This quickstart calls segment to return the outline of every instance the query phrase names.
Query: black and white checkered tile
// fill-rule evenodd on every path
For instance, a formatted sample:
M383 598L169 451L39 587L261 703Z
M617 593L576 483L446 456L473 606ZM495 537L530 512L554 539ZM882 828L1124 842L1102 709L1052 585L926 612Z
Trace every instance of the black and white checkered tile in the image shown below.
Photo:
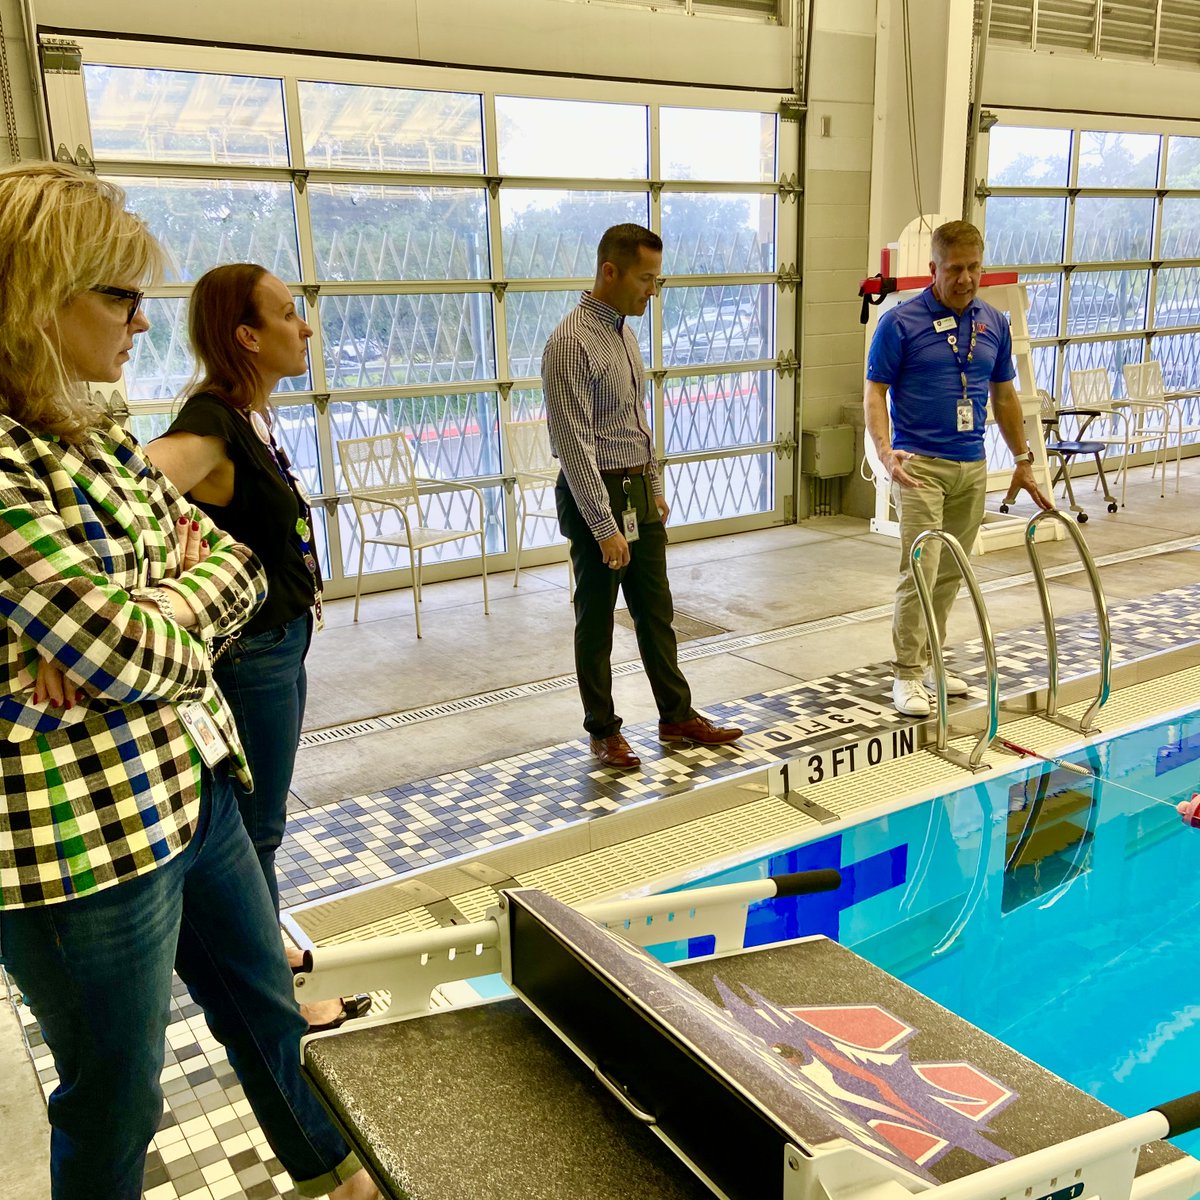
M911 723L890 708L890 667L879 663L717 705L706 711L719 724L739 724L751 734L784 728L794 735L785 750L772 749L767 739L748 737L743 745L718 748L661 746L653 724L625 730L644 765L638 773L619 773L598 768L582 739L521 754L490 764L358 797L294 816L277 861L284 907L331 896L347 888L386 878L697 785L816 748L857 740L885 728ZM163 1083L168 1105L148 1159L145 1196L150 1200L294 1196L288 1177L269 1150L224 1054L181 986L173 1002ZM1200 584L1110 606L1115 663L1200 640ZM998 636L997 652L1002 694L1027 690L1045 683L1046 647L1040 626ZM1059 623L1059 660L1062 679L1096 669L1099 637L1087 616ZM45 1093L57 1082L49 1054L27 1009L19 1011ZM985 682L980 648L975 644L961 647L952 669L981 690Z

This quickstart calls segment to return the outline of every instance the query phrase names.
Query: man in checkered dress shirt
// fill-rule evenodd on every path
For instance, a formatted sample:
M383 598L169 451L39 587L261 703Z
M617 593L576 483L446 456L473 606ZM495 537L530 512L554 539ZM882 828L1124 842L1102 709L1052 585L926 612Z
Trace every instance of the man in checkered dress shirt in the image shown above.
M542 372L551 444L562 466L555 493L561 531L568 540L575 573L575 660L591 753L606 767L633 768L641 764L623 736L612 698L611 663L613 616L618 589L623 590L660 716L659 738L721 745L741 737L741 729L717 727L692 709L690 689L678 666L672 599L666 571L666 520L669 512L644 408L645 372L637 338L626 318L641 316L656 291L662 260L662 240L648 229L632 224L609 228L598 245L596 282L553 332L544 350Z

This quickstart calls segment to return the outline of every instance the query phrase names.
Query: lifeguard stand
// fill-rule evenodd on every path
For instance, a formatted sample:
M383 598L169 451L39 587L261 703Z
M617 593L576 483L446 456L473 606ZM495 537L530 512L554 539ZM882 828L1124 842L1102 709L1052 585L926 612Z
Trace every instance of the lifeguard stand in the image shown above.
M1014 383L1020 398L1028 443L1034 455L1034 472L1043 491L1051 494L1051 475L1048 465L1029 334L1027 285L1019 281L1016 272L986 272L981 276L980 297L1009 316L1016 376ZM883 251L880 276L864 280L859 292L864 298L864 324L869 321L872 334L878 317L889 308L916 295L929 285L932 231L953 217L929 215L914 220L904 229L898 242ZM977 554L1023 545L1027 515L1006 515L987 508L975 546L968 550ZM892 488L868 434L865 438L865 457L873 475L875 488L875 512L871 522L871 531L899 538L899 525L892 499ZM1002 439L998 435L989 403L984 447L988 456L988 492L1007 490L1013 467ZM1059 540L1064 535L1056 522L1046 522L1038 529L1038 540Z

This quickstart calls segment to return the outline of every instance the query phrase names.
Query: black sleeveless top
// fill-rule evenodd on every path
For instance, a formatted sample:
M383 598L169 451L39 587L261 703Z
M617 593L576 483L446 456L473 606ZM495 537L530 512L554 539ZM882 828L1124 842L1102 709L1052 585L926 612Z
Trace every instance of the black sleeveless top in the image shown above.
M223 506L191 499L222 529L252 549L265 568L269 590L262 606L243 630L243 636L252 636L290 621L313 605L314 581L301 553L295 527L301 513L300 502L292 487L285 482L268 447L259 438L248 420L213 393L200 393L190 396L166 433L184 432L221 438L234 465L234 491L231 503Z

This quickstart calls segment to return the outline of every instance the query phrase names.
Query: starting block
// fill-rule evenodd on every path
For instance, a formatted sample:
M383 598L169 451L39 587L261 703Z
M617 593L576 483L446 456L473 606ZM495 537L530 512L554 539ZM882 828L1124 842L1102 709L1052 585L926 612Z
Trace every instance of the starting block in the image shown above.
M304 1000L388 986L394 1002L386 1014L303 1040L303 1070L386 1196L396 1200L632 1200L702 1200L899 1200L922 1191L935 1200L1184 1200L1200 1189L1200 1163L1162 1140L1200 1124L1200 1092L1128 1120L836 943L816 936L752 949L740 947L747 907L754 901L837 887L837 871L819 872L572 908L533 888L504 891L485 922L310 952L296 989ZM433 989L498 972L516 996L429 1011ZM715 954L666 967L643 948L705 936L715 938Z

